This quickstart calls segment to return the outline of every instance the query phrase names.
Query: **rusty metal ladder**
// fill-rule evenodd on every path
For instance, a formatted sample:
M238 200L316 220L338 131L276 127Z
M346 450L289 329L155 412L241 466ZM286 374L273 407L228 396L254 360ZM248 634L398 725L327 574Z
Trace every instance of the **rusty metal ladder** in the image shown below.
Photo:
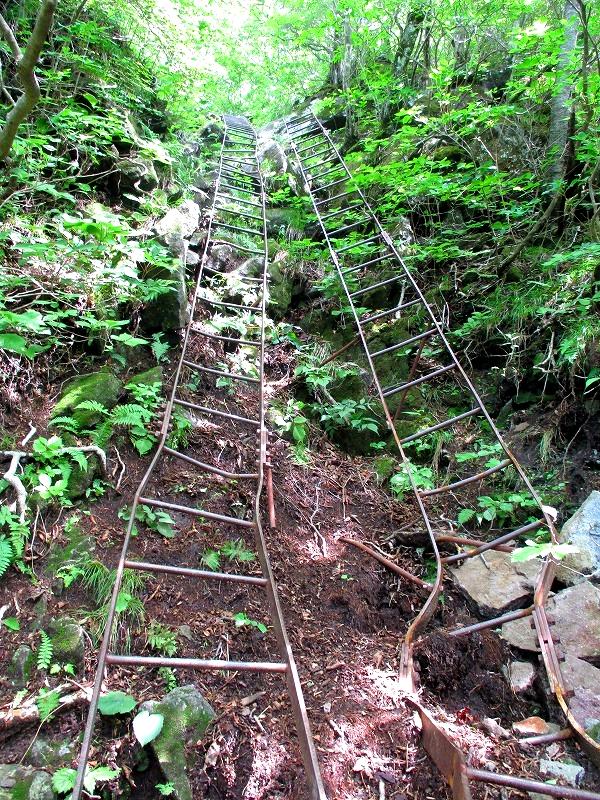
M453 789L455 800L470 800L470 780L566 798L600 798L599 794L470 768L465 756L419 700L413 661L413 645L436 611L444 577L444 566L478 556L491 549L502 549L524 534L547 529L552 542L557 542L557 534L551 514L541 501L519 461L510 450L448 339L443 325L359 187L326 128L312 111L286 122L286 131L303 177L305 190L309 195L356 330L355 341L362 346L373 380L374 399L378 400L408 476L436 563L436 577L421 610L412 621L401 646L400 679L413 708L418 712L423 730L424 746ZM477 484L512 469L536 509L535 519L485 541L435 534L430 507L440 496L456 498L454 493L472 484ZM484 470L426 490L416 485L405 447L441 431L456 432L466 420L485 421L503 457ZM535 588L533 606L451 632L455 637L531 615L550 685L573 733L591 757L600 762L600 745L589 736L570 712L560 666L561 657L554 641L545 607L554 577L557 562L551 554L544 561ZM416 387L435 386L448 378L463 391L469 409L402 438L395 424L409 392ZM401 319L408 309L421 311L422 330L388 347L372 350L369 344L375 337L378 324ZM407 380L385 387L378 377L378 358L394 352L414 354ZM388 307L365 311L356 302L385 287L394 299ZM458 553L442 557L438 546L457 539L472 548L463 547ZM419 375L420 367L430 361L438 362ZM381 280L376 275L383 268L389 273ZM426 347L434 343L436 347L428 353ZM563 732L555 738L566 738Z
M206 671L222 670L232 672L279 673L285 676L310 795L313 800L326 800L298 673L287 634L282 611L267 551L262 523L261 498L266 472L271 469L268 460L268 436L265 424L264 369L266 307L268 292L268 261L265 194L256 149L256 134L244 118L224 117L224 130L209 222L182 350L164 416L159 444L135 494L118 566L96 669L96 675L79 760L73 799L80 800L94 733L94 725L106 671L110 666L166 667ZM116 617L116 608L125 569L210 582L226 581L250 585L265 591L281 660L252 662L229 660L123 655L111 651L112 632ZM262 573L261 577L138 561L128 557L136 511L141 504L252 532ZM221 424L246 426L257 435L257 458L255 471L233 472L200 461L167 445L174 411L179 407L216 420ZM248 482L253 486L253 502L241 517L231 516L165 501L147 491L152 476L164 458L179 460L195 467L198 473ZM260 278L246 276L246 287L259 295L254 304L215 301L204 289L205 277L219 272L207 264L212 247L217 242L216 231L221 236L242 234L257 246L226 240L227 245L237 251L259 257L262 261ZM194 374L253 388L258 412L254 418L182 399L179 391L183 374ZM258 377L231 372L191 360L187 353L199 337L256 348ZM198 313L202 306L233 317L243 312L258 318L258 339L249 340L207 332L198 326ZM227 221L231 217L244 219L244 226Z

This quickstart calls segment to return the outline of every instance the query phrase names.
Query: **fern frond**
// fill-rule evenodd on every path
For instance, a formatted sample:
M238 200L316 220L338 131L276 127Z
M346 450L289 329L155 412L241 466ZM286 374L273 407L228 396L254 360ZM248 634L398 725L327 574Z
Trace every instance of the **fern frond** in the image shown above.
M93 443L105 450L113 431L113 425L112 421L109 417L101 423L91 436Z
M60 703L60 693L56 690L49 691L42 688L36 701L40 717L40 722L44 722L50 718Z
M13 562L14 556L13 549L9 540L5 536L0 536L0 578L6 573Z
M10 542L13 552L13 558L16 560L20 558L23 554L27 537L29 530L27 525L17 522L10 524Z
M53 651L53 645L50 636L44 631L40 629L40 637L41 641L37 657L37 670L48 670L52 661Z
M49 427L54 426L60 427L60 428L69 432L75 433L79 432L79 424L73 417L65 416L56 417L49 421L48 425Z
M88 410L106 415L110 412L103 404L97 401L91 400L83 401L76 406L76 409Z
M151 411L138 404L124 404L115 408L111 415L111 420L114 425L133 426L142 426L151 420L153 415Z

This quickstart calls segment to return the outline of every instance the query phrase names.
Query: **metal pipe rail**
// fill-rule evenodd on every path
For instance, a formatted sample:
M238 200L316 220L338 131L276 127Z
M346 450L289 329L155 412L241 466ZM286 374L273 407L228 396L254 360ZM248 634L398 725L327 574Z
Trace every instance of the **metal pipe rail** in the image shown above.
M422 720L425 747L452 787L456 800L470 799L469 778L486 782L485 773L469 770L465 757L417 699L417 679L413 666L413 645L435 613L442 588L444 563L468 559L489 549L502 546L529 531L546 527L553 542L557 542L557 533L550 513L537 494L522 466L507 445L470 378L462 366L444 331L444 327L356 182L327 130L311 111L286 123L287 133L340 284L357 332L356 341L361 343L373 380L374 397L378 400L408 476L436 563L436 575L425 602L409 627L401 647L400 681ZM440 553L427 506L441 495L455 499L455 492L511 468L526 491L536 511L537 521L496 537L493 541L444 559ZM456 432L458 424L472 418L485 421L504 457L485 470L428 490L421 490L416 484L404 446L441 430ZM551 687L570 725L579 741L596 761L600 761L600 745L590 738L570 712L556 644L553 639L545 607L556 570L556 559L550 554L544 561L535 587L533 605L530 610ZM467 397L469 410L401 439L395 424L407 393L414 388L438 382L443 377L452 379ZM402 342L376 351L369 350L373 323L401 319L407 308L422 311L423 329ZM384 387L380 380L377 365L377 356L404 348L409 352L419 344L407 380L401 384ZM367 297L381 288L392 289L391 307L364 312L355 306L355 299ZM416 376L422 361L432 360L424 354L424 345L434 340L437 346L435 362L440 352L447 362ZM472 631L499 625L501 618L450 633L466 635ZM590 793L573 794L571 789L557 795L563 787L552 787L552 796L589 797ZM518 789L524 784L512 776L495 776L507 785ZM547 794L548 784L530 781L532 790ZM387 269L382 281L369 269L376 265L376 270ZM347 278L351 274L359 283L358 288L350 288ZM399 398L398 405L394 410L389 403Z
M262 527L261 496L268 470L268 436L265 424L264 366L266 306L268 294L268 261L265 193L256 150L256 137L253 128L246 121L224 116L224 129L214 190L214 197L191 307L190 321L185 331L183 345L163 419L159 444L136 491L118 565L103 638L98 657L95 680L79 760L73 799L80 800L92 742L98 705L107 668L112 665L147 667L163 666L206 671L226 670L234 672L279 673L285 676L290 704L294 715L306 780L312 800L326 800L325 793L296 666L287 634ZM116 607L125 569L204 581L226 581L248 585L265 592L280 656L280 661L247 662L234 660L175 658L118 654L111 651L112 634L116 616ZM261 577L210 571L134 560L129 553L136 508L143 504L252 531L261 571ZM196 314L203 304L221 309L225 307L233 319L247 307L239 304L215 302L204 296L205 275L213 276L216 272L206 264L215 241L215 230L221 228L256 237L261 245L252 251L262 256L261 278L257 287L256 279L248 278L248 291L258 291L257 306L250 306L260 320L257 341L237 340L233 337L216 337L199 327ZM209 340L222 339L244 346L251 344L256 350L258 378L252 378L246 391L251 391L258 410L256 418L243 417L225 410L185 400L178 396L183 374L200 369L211 381L220 377L247 383L249 377L195 363L188 353L205 334ZM255 471L234 473L200 461L186 453L175 450L167 444L172 427L173 412L178 406L218 419L223 424L247 424L255 431L257 438L257 456ZM195 467L198 473L251 481L253 499L247 510L246 519L168 502L152 495L151 478L165 458L182 460ZM237 215L237 202L259 208L260 214L246 215L258 223L256 228L243 228L221 222L221 215ZM240 150L247 155L253 168L250 175L242 163L234 172L226 166L232 153L239 154ZM234 249L245 253L248 249L233 240L226 243Z

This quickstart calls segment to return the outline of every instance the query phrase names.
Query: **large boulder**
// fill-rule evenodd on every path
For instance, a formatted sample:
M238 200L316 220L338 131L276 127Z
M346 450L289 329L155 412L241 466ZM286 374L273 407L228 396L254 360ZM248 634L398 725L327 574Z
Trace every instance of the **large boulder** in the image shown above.
M530 601L540 566L539 562L533 561L521 563L512 563L510 554L493 550L486 553L484 557L476 556L468 559L460 566L450 570L453 579L458 588L475 604L482 615L496 615L505 611L523 606ZM519 620L526 621L528 625L530 620Z
M186 200L177 207L169 209L165 215L155 224L155 231L158 237L171 251L175 255L180 256L185 253L185 241L190 239L199 226L200 214L200 206L192 200Z
M150 192L157 188L159 184L159 178L153 163L149 160L143 158L139 156L121 157L116 162L114 168L116 170L118 189L123 194L139 191L144 192Z
M88 428L102 421L102 415L97 411L76 408L81 402L94 400L110 410L117 404L123 385L119 379L107 370L102 371L82 376L69 381L63 388L60 396L52 411L52 417L67 416L72 416L81 428Z
M175 797L179 800L194 800L187 773L186 754L186 742L196 742L203 737L209 725L215 716L215 712L194 685L186 685L175 689L168 693L162 701L150 701L143 704L141 710L161 714L165 720L160 734L150 745L155 753L167 781L173 784Z
M593 491L573 516L564 524L560 533L560 540L573 545L577 548L577 552L567 554L561 561L557 571L557 578L566 584L574 584L588 576L600 573L600 491Z

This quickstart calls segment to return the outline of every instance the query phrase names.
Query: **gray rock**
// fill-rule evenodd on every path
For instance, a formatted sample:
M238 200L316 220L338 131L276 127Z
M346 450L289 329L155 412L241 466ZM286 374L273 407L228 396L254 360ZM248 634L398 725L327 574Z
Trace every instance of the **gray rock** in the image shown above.
M13 685L17 687L24 687L28 682L35 664L35 657L31 648L23 644L16 649L12 657L10 670L13 677Z
M597 573L600 569L600 491L593 491L578 510L563 526L559 537L562 542L567 542L577 547L579 552L567 554L561 561L557 571L557 578L568 585L581 581L582 577Z
M18 798L25 800L53 800L52 780L49 773L36 770L32 767L15 764L0 765L0 800L14 800Z
M161 702L150 701L143 704L140 709L162 714L164 718L163 728L160 734L150 745L154 751L167 781L173 782L175 795L179 800L193 800L192 790L187 775L187 767L185 759L185 744L190 741L196 742L203 737L208 726L215 716L214 711L194 685L186 685L175 689L168 693Z
M72 619L65 617L53 619L48 625L48 631L51 636L53 651L53 660L59 663L70 663L76 665L84 661L85 653L85 639L84 630L82 626Z
M79 743L76 741L65 740L56 742L41 736L35 740L26 756L26 763L32 766L39 767L49 767L56 768L67 764L75 758L79 750Z
M560 640L563 651L573 656L586 659L600 657L600 590L589 582L585 582L567 588L550 598L547 604L548 615L557 621L552 631ZM524 650L538 652L537 636L531 627L529 617L507 623L502 626L502 636L512 645Z
M561 665L561 671L566 687L573 691L573 695L569 700L569 707L574 716L584 729L589 730L595 728L600 722L600 669L584 660L578 658L570 653L567 653L564 661Z
M552 761L545 759L540 759L540 772L544 775L561 779L571 786L575 787L580 786L585 776L585 769L578 764L574 764L557 761Z
M200 256L194 251L186 248L185 260L186 266L196 266L200 260Z
M188 321L188 302L186 280L186 268L183 254L172 271L162 267L155 267L148 271L148 276L157 279L167 279L173 281L174 285L168 293L162 294L154 300L146 304L142 313L142 322L144 330L148 332L165 331L175 331L185 327ZM182 238L182 253L186 252L187 244Z
M531 688L534 682L536 675L536 670L533 664L529 662L515 661L510 663L507 671L510 684L512 691L518 694L525 692Z
M476 604L483 615L487 615L524 606L532 596L535 580L541 565L533 561L521 563L511 562L509 553L490 551L483 558L475 557L467 560L460 566L450 570L454 581L460 590Z
M39 771L34 774L31 785L29 789L28 800L54 800L55 795L52 786L52 779L49 773Z
M262 167L264 161L271 162L277 172L282 173L286 172L288 167L288 162L284 148L280 143L271 138L268 138L258 141L257 150L257 155Z
M150 192L159 186L159 178L153 163L138 156L139 157L127 157L118 159L115 164L115 169L118 174L118 182L121 193L137 191Z
M268 266L269 278L270 278L268 290L268 306L270 314L276 319L281 319L285 314L290 305L293 294L293 283L286 275L277 261L270 261Z
M211 259L214 265L214 268L219 269L228 265L233 257L233 249L230 245L224 244L216 245L211 248Z
M191 200L185 200L179 207L170 209L155 225L155 231L160 240L176 255L184 254L184 241L192 236L199 226L200 208L198 204Z
M102 415L95 411L76 408L81 402L93 400L100 403L110 410L117 404L122 388L122 383L117 377L107 370L103 370L76 378L66 383L63 388L60 396L52 411L52 417L71 415L82 428L90 427L101 421Z

